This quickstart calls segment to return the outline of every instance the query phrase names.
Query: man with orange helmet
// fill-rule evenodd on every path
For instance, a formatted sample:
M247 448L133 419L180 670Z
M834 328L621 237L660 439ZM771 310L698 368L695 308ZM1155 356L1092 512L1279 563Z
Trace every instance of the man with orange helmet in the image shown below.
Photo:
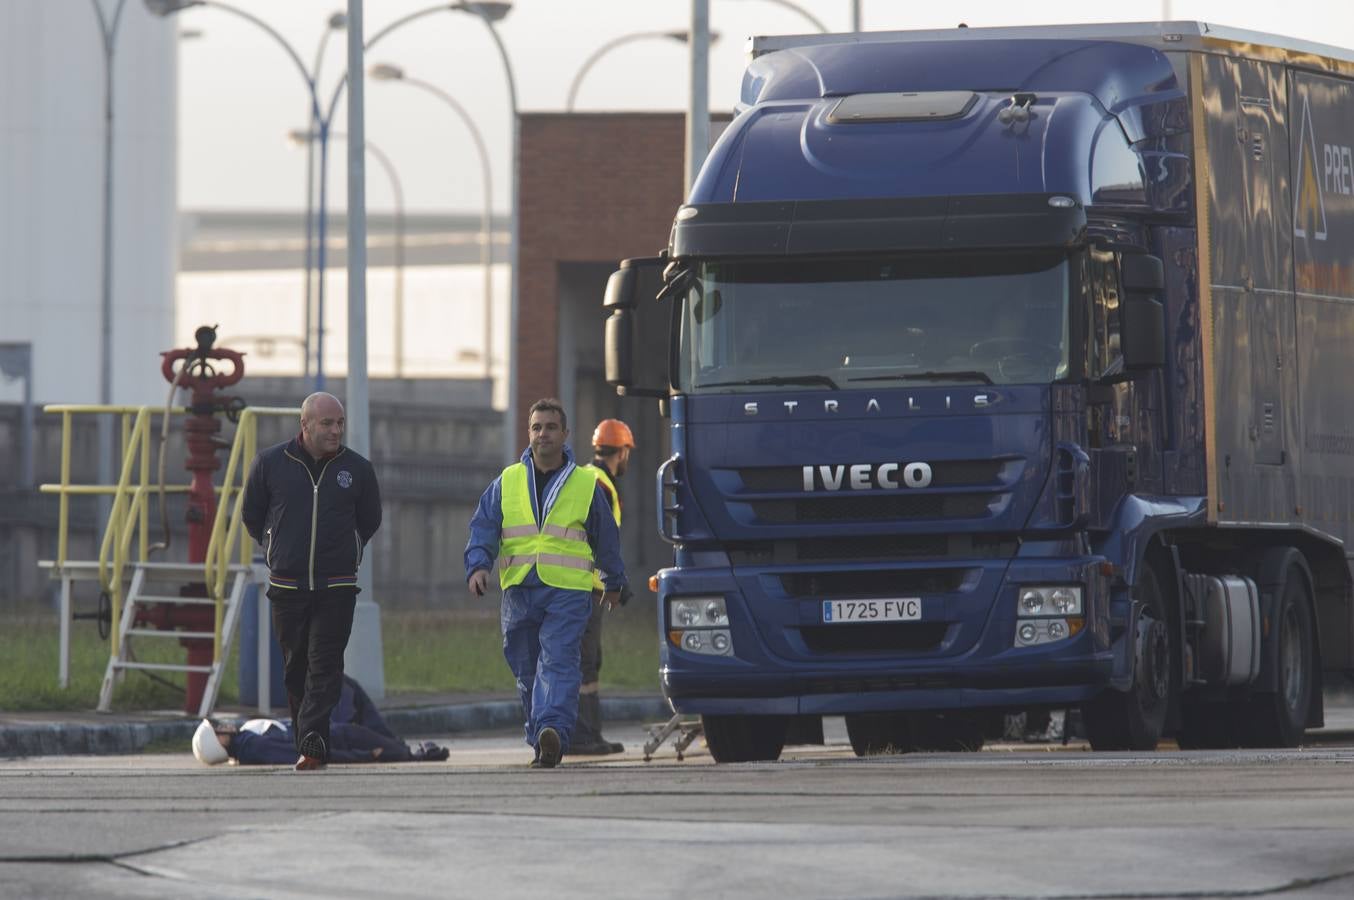
M623 752L623 744L608 741L602 736L599 688L599 675L602 662L602 619L603 605L600 601L604 587L600 572L594 572L593 589L594 605L580 646L582 678L579 696L579 708L571 752L577 755L602 755ZM596 470L597 482L610 503L617 528L621 523L622 506L617 482L627 469L630 454L635 445L630 427L618 419L604 419L597 425L592 438L594 456L591 466ZM622 590L620 602L624 604L631 594L626 587Z

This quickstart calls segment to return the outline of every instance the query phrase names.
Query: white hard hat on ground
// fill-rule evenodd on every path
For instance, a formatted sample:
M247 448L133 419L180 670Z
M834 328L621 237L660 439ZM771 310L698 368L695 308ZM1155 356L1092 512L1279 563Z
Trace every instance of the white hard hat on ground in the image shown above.
M194 733L192 740L192 750L195 757L205 765L214 765L226 762L229 758L229 754L218 738L211 722L204 718Z

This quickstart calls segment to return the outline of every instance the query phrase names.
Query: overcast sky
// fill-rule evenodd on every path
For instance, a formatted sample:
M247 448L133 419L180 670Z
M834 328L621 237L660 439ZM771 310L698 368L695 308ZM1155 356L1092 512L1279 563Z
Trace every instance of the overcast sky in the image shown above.
M287 145L286 131L305 126L309 102L300 73L281 48L259 28L217 9L199 8L180 14L178 27L202 32L180 44L179 201L182 208L301 209L304 204L304 153ZM1340 0L1176 0L1092 5L1085 0L947 0L862 0L864 29L951 28L961 21L971 26L1157 20L1167 11L1172 19L1194 19L1348 47L1354 46L1354 2ZM525 111L563 111L571 82L587 57L604 42L632 33L687 28L689 0L517 0L499 29L515 73L520 106ZM395 162L410 210L478 212L482 205L481 168L469 133L446 105L412 86L367 80L367 136ZM457 99L479 126L489 149L496 208L508 208L510 120L503 68L485 26L472 16L448 12L425 17L380 41L367 61L399 64L412 76L434 83ZM686 46L664 38L628 42L600 59L581 84L578 109L678 111L686 106ZM775 0L710 0L712 29L722 36L710 55L710 109L729 110L737 98L748 35L805 33L815 30L808 20ZM310 67L330 13L347 8L346 0L226 0L265 21L283 35ZM432 0L366 0L367 36L399 17L432 5ZM849 0L795 0L834 31L850 30ZM320 81L326 102L346 61L344 33L337 31L329 42ZM389 209L392 195L382 170L368 164L368 205L373 210ZM330 188L336 210L344 205L343 145L333 147ZM333 128L347 130L342 102Z

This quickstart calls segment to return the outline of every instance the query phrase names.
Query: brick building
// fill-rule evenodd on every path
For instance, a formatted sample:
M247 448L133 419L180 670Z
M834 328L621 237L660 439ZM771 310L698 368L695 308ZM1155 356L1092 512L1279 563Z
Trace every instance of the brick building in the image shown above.
M590 459L590 436L598 419L617 416L632 426L638 446L621 487L625 500L624 557L637 593L651 573L671 563L671 550L656 536L654 473L658 464L668 456L667 424L653 399L618 397L604 379L602 300L607 280L622 258L654 255L666 246L673 216L683 198L684 116L679 113L535 113L521 116L520 225L518 372L518 409L522 411L521 442L526 441L525 412L534 400L548 396L560 397L569 412L573 447L581 459Z

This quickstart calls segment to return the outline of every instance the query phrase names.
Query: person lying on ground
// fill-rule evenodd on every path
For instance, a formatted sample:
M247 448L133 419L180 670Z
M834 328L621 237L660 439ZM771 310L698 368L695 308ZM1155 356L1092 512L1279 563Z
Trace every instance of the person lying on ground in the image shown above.
M376 706L359 683L346 673L343 677L339 699L331 714L331 723L361 725L386 737L394 740L399 738L389 727L380 714Z
M208 766L232 760L242 765L282 765L292 763L295 755L295 743L288 724L276 719L250 719L241 724L204 719L193 736L192 748L195 758ZM450 751L432 742L424 742L412 747L401 740L384 735L362 725L331 722L330 763L351 763L445 761Z

